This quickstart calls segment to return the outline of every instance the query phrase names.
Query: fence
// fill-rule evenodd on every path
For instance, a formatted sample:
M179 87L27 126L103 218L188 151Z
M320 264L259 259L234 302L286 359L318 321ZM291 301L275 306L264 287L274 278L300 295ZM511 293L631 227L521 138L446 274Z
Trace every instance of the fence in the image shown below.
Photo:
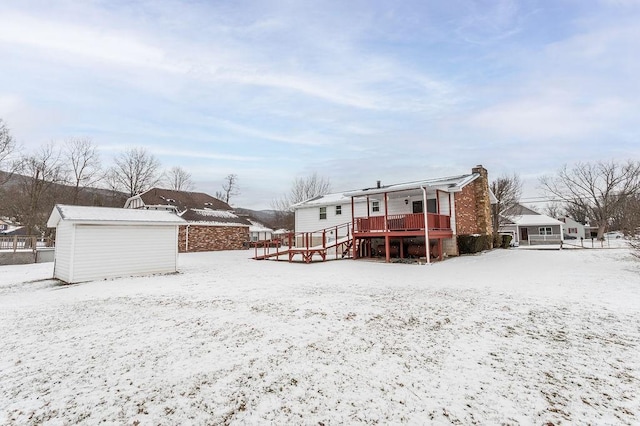
M21 250L30 250L34 251L40 247L54 247L54 240L50 238L45 238L34 236L5 236L0 238L0 250L8 250L14 252Z

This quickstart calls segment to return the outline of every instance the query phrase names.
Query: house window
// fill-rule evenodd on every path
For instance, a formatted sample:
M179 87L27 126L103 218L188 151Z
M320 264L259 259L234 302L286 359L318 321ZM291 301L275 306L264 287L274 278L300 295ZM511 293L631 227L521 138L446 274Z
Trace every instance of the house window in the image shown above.
M341 209L341 205L339 205L335 207L335 215L341 215L342 211Z
M438 213L437 210L437 204L436 199L428 199L427 202L427 212L430 213Z
M569 228L568 231L569 234L577 234L578 232L577 233L577 228Z
M539 235L552 235L552 228L550 227L540 227L539 230Z
M372 211L375 212L379 212L380 210L380 205L379 201L372 201Z
M322 220L326 219L327 217L327 211L326 207L320 207L319 219Z

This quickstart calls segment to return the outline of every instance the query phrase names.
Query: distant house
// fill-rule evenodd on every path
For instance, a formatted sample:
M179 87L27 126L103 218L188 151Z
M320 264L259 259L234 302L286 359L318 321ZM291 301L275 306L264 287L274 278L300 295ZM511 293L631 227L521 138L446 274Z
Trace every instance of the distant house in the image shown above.
M72 283L126 276L177 272L178 238L178 227L185 221L170 211L135 210L118 208L55 205L46 225L56 230L54 277L68 283Z
M6 218L0 218L0 236L23 236L27 234L26 228Z
M569 217L565 216L557 219L564 223L564 239L575 239L579 240L591 237L589 231L589 236L586 235L586 229L585 225L581 223L576 221Z
M251 225L249 229L250 240L248 240L252 242L265 241L272 240L274 236L274 230L265 226L257 221L250 220Z
M564 223L559 220L537 212L522 205L518 205L504 215L503 224L500 225L499 232L513 235L515 243L521 245L548 244L559 244L564 240L563 231Z
M124 207L134 209L161 210L169 210L174 211L188 223L179 227L179 252L217 251L222 250L236 250L245 248L246 244L249 239L249 230L251 223L245 218L240 217L234 213L232 207L223 201L204 193L198 192L180 191L158 188L153 188L127 200Z
M296 233L314 233L318 230L325 230L320 237L312 236L312 241L303 243L313 246L331 241L349 240L348 246L353 258L366 257L382 257L388 262L393 258L418 257L442 257L446 255L458 255L457 235L466 234L492 235L491 204L496 199L489 189L487 170L480 165L467 174L388 185L382 185L380 181L372 188L323 195L294 205ZM299 236L295 246L302 245Z

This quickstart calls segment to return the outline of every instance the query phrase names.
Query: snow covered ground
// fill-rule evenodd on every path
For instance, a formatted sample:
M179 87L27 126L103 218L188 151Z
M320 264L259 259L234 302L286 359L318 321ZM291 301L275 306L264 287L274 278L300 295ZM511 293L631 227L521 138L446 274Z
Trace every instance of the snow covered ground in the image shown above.
M429 266L345 260L306 265L248 259L250 251L207 253L180 255L180 274L119 279L64 286L51 280L52 264L0 266L0 424L261 424L427 423L436 424L639 424L640 420L640 265L626 250L511 250L455 258Z

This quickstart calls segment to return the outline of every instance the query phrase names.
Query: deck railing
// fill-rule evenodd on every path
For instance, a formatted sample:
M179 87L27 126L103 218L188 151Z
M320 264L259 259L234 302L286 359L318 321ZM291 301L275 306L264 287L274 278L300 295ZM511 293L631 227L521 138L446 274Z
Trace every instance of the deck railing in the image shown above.
M559 244L562 240L562 234L551 234L549 235L528 235L528 241L529 245L540 244Z
M0 239L0 250L9 250L15 252L19 250L31 250L35 251L38 247L54 247L54 240L50 238L43 238L35 236L2 236Z
M336 226L326 228L311 232L299 232L286 234L286 237L281 240L282 244L255 244L255 258L274 255L278 257L281 251L283 255L296 251L324 251L326 255L329 248L337 259L342 253L349 242L351 233L351 222L347 222Z
M398 231L419 230L424 229L424 213L414 213L410 214L396 214L387 216L387 223L385 228L385 216L361 217L355 219L355 232ZM430 230L447 230L451 228L450 216L431 213L427 213L428 226Z

